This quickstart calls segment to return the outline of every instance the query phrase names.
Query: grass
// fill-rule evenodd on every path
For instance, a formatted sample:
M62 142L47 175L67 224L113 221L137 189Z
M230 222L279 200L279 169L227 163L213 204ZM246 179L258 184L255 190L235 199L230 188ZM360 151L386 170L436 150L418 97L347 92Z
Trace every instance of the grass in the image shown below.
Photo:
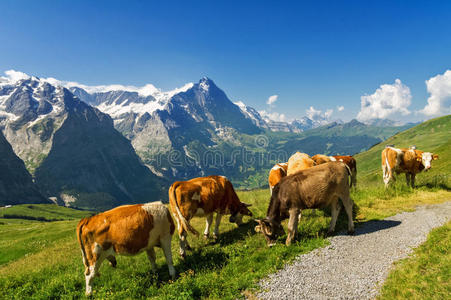
M327 212L319 211L314 215L308 210L303 213L296 242L290 247L284 246L282 236L276 246L268 248L263 237L254 233L255 223L247 217L243 226L237 228L224 217L220 229L220 236L217 242L188 235L188 239L194 249L183 262L178 255L178 237L174 236L172 247L175 267L179 275L174 282L170 282L162 251L157 251L158 274L150 273L150 265L145 254L132 257L118 257L118 268L114 269L104 262L100 270L101 276L94 281L94 298L132 299L137 298L180 299L206 298L213 299L235 299L252 292L260 279L275 271L291 261L298 255L328 244L325 235L330 219ZM19 219L0 219L0 299L47 298L84 298L84 285L83 266L79 247L76 240L75 228L79 218L90 213L63 208L61 212L54 206L49 214L46 206L32 205L32 208L21 206L9 208L14 214L38 218L43 217L49 220L65 218L65 221L47 222ZM358 188L352 191L357 223L384 218L402 211L412 210L418 205L444 202L451 198L449 172L451 168L448 157L449 148L450 116L430 121L400 134L385 143L394 143L398 146L409 146L411 140L420 148L439 154L440 159L433 163L432 171L419 175L416 189L409 189L402 178L386 191L383 186L380 168L380 151L385 144L376 146L366 152L356 156L359 170ZM253 204L251 209L257 219L265 215L269 200L269 190L239 191L239 198L244 202ZM418 279L429 270L409 268L405 274L412 276L411 289L417 291L412 298L429 298L421 293L422 282ZM431 272L426 282L431 285L440 285L443 280L449 280L449 272L434 278ZM205 219L196 217L191 223L198 230L203 232ZM347 224L345 213L341 212L336 230L344 229ZM394 286L402 287L404 278L390 275ZM424 265L429 266L441 257L438 253L436 260L424 255ZM431 252L442 248L432 243ZM383 293L396 289L384 286ZM432 291L441 287L427 288ZM444 250L449 249L449 241Z
M394 270L390 273L382 289L378 299L449 299L451 292L451 254L449 250L451 249L451 222L448 222L446 225L431 231L426 242L416 249L411 257L400 261L395 264Z
M246 225L239 227L230 223L225 217L220 228L221 234L217 242L189 236L189 240L195 250L189 254L185 262L178 258L178 239L174 237L173 250L176 270L180 273L178 279L171 283L161 250L157 252L159 270L158 275L152 274L145 253L132 257L118 257L118 267L116 271L107 264L101 266L102 277L96 279L94 297L99 298L152 298L175 299L210 298L232 299L240 295L242 291L254 287L258 279L282 267L285 263L294 259L297 255L325 245L324 235L329 219L321 213L311 218L307 212L302 224L298 242L290 247L285 247L282 243L272 248L268 248L263 238L253 232L254 222L248 218ZM80 251L75 236L76 220L41 224L54 227L54 232L61 232L61 236L52 236L49 230L43 230L37 239L54 240L53 244L48 244L45 248L0 266L0 298L39 298L82 297L84 292L83 268ZM263 217L269 198L267 189L239 193L242 201L254 204L253 210L257 217ZM205 220L198 218L191 223L199 230L203 229ZM31 225L30 224L16 224L16 231L24 230ZM9 246L0 246L1 252ZM15 239L8 237L13 244Z

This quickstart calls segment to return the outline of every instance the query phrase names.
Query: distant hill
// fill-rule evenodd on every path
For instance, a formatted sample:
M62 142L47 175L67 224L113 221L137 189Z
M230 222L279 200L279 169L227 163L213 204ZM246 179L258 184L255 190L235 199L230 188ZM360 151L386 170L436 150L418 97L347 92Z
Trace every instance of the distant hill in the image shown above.
M435 178L445 183L449 187L451 187L451 150L451 115L432 119L427 121L409 129L399 133L376 145L367 151L356 155L355 157L358 164L358 171L359 177L368 182L376 180L382 182L381 157L381 152L386 146L391 144L401 148L416 145L417 149L424 151L432 152L439 155L439 160L433 161L431 170L417 177L417 182L421 182L422 178ZM404 176L399 176L399 180L405 181Z

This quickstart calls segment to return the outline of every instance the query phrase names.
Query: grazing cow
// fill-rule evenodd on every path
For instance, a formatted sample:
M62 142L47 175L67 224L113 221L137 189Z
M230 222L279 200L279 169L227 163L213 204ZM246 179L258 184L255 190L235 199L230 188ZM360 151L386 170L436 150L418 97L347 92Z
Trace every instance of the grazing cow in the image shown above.
M351 186L352 186L356 187L357 179L357 164L355 158L352 156L344 156L334 155L336 156L332 156L336 161L340 161L344 163L350 168L351 172Z
M336 161L334 157L332 156L328 156L320 154L317 154L311 157L315 162L317 166L318 165L329 162L334 161Z
M312 167L316 165L309 155L304 153L297 152L291 156L288 161L287 174L287 176L292 175L302 170L304 170Z
M86 295L92 294L92 281L94 277L99 275L98 271L102 262L106 258L114 268L116 264L115 254L126 255L135 255L145 250L150 261L152 270L156 271L155 254L154 247L161 247L164 252L168 266L170 277L175 278L175 270L173 266L171 248L171 241L175 228L169 209L160 202L154 202L152 203L121 206L94 216L82 219L78 224L77 229L77 236L81 249L85 268L86 290Z
M208 238L210 229L213 219L213 213L216 213L215 229L213 234L215 238L218 236L220 223L222 215L227 214L231 215L228 221L241 225L243 215L252 216L252 212L246 207L251 206L240 201L231 183L225 176L208 176L196 178L186 181L178 181L173 183L169 190L169 199L172 212L177 222L180 241L180 254L182 258L186 256L186 250L189 246L186 239L187 231L189 231L196 235L200 234L190 225L189 220L195 216L206 216L206 226L203 237Z
M267 212L266 218L257 221L259 225L255 226L255 231L262 232L269 246L273 245L276 241L278 236L282 235L284 232L281 222L285 219L289 218L288 227L288 235L286 241L286 245L290 245L297 232L298 221L302 209L320 208L331 206L332 219L329 228L329 234L334 231L336 222L341 206L338 201L340 199L344 205L348 218L348 233L353 235L354 229L352 214L353 201L351 201L348 180L349 173L348 168L344 163L338 162L330 162L301 171L291 176L284 177L274 189Z
M274 187L283 177L287 176L287 173L288 163L278 163L270 170L269 174L268 181L270 189L270 193L272 196L272 191Z
M393 174L405 173L407 185L414 188L415 184L415 176L422 171L428 171L431 167L432 160L438 159L438 155L433 153L416 150L416 147L412 147L408 149L403 148L401 149L390 146L386 146L381 155L383 175L383 179L386 189L390 182L396 180Z
M357 173L356 160L351 156L338 156L340 155L332 156L328 156L320 154L316 154L312 158L315 162L317 165L332 161L340 161L344 163L350 168L351 174L351 186L356 186L357 178Z

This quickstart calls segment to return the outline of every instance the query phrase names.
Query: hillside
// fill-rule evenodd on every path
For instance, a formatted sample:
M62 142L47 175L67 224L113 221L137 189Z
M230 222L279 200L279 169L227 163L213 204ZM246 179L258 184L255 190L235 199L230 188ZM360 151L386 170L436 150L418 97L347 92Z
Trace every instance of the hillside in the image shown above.
M169 275L161 251L157 251L158 263L158 275L151 274L145 253L131 257L118 257L118 267L113 269L105 263L100 270L102 274L94 283L94 298L141 298L190 299L195 298L234 299L249 295L259 279L281 268L300 254L305 253L327 244L325 236L330 219L328 211L319 210L314 215L308 210L303 212L296 243L287 248L283 243L285 236L280 237L278 245L268 248L263 237L254 232L255 222L246 217L244 226L238 228L224 219L220 227L220 236L217 242L188 235L188 239L195 250L189 252L185 261L180 260L178 253L178 238L174 236L172 245L175 267L179 275L175 282L169 281ZM358 188L352 191L357 225L372 220L379 220L406 210L413 210L417 205L443 202L450 199L449 183L442 184L434 179L440 176L449 176L451 168L445 152L449 147L450 116L432 120L401 133L363 153L356 155L359 168ZM84 290L83 265L74 230L80 214L89 213L61 208L64 212L58 213L50 206L25 205L6 209L17 209L21 214L49 218L65 218L65 213L74 214L74 220L54 222L42 222L20 219L7 219L0 217L0 258L0 298L75 298L82 297ZM426 147L442 156L433 165L432 171L418 176L422 184L416 189L409 189L402 180L386 191L381 179L379 162L380 150L392 140L409 145L411 140L420 148ZM264 218L269 200L269 190L238 191L241 201L252 204L250 208L256 218ZM205 225L205 218L194 218L191 224L201 232ZM337 225L339 230L345 228L347 223L345 214L341 213ZM431 137L427 143L419 143L427 136ZM53 209L51 215L47 215L47 207Z
M0 206L5 205L21 203L48 203L49 201L42 196L33 182L31 176L26 169L22 160L15 155L11 146L5 138L2 132L0 130Z
M439 155L439 159L432 163L432 167L430 171L421 173L417 178L417 185L421 185L428 181L434 180L444 184L451 188L451 180L450 176L451 166L451 115L449 115L430 120L397 134L383 142L362 153L355 155L358 165L358 180L369 183L370 182L382 183L381 156L381 152L386 146L391 144L401 148L416 145L417 149L424 151L432 152ZM398 176L400 181L405 182L404 176Z

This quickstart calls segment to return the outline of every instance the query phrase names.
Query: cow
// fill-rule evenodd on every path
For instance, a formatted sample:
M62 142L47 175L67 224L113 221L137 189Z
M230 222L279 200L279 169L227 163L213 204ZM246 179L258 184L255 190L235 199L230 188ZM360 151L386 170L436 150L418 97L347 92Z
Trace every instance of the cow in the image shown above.
M287 176L294 174L302 170L304 170L312 167L316 165L316 164L311 158L308 154L297 152L291 156L288 161L287 174Z
M340 161L344 163L350 168L351 174L351 186L356 187L357 179L357 164L355 159L351 156L342 156L338 155L334 156L328 156L320 154L315 154L317 155L312 156L312 158L315 162L317 165L328 162L333 161Z
M317 154L311 157L315 162L317 166L318 165L329 162L334 161L336 161L334 157L333 156L329 156L321 154Z
M178 231L180 239L180 254L183 259L186 254L186 250L191 248L186 239L188 231L196 235L200 234L190 225L189 220L195 216L206 216L206 226L203 237L208 238L210 229L213 219L213 214L216 213L216 220L213 235L217 239L219 232L219 227L222 215L231 214L229 221L236 224L241 225L243 215L252 216L251 211L247 208L251 205L240 202L231 182L225 176L209 176L196 178L186 181L178 181L173 183L169 189L169 200L172 213L176 220L178 225Z
M348 182L349 170L347 166L341 162L330 162L317 166L303 170L291 176L284 177L275 187L268 208L266 218L259 220L255 220L259 223L255 228L255 232L261 232L264 236L269 246L274 245L278 237L285 233L281 223L285 219L289 218L286 245L290 245L297 232L298 220L303 209L320 208L331 206L332 219L329 227L328 234L332 233L335 229L336 222L341 206L338 201L341 200L348 216L348 234L354 234L354 226L352 214L353 202L350 196L350 190Z
M160 202L153 202L153 203L129 205L120 206L111 210L86 218L81 219L77 226L77 237L82 252L83 262L85 266L86 295L92 295L92 282L94 277L99 275L98 271L103 260L107 259L114 268L117 263L115 257L116 254L125 255L135 255L143 251L146 251L152 270L156 272L156 255L153 247L162 247L168 266L170 276L175 279L175 270L173 266L171 247L171 243L172 235L176 229L168 208Z
M277 164L273 166L269 173L268 180L269 185L270 189L270 193L272 196L272 191L274 187L283 177L287 176L287 173L288 163L277 163Z
M346 156L334 155L336 156L332 156L336 161L340 161L346 164L349 168L351 172L351 186L356 187L357 181L357 163L354 157L352 156Z
M405 173L407 185L413 188L415 187L415 176L422 171L428 171L431 167L432 161L438 159L438 155L430 152L425 152L418 150L413 146L408 149L404 148L396 148L393 146L386 146L386 148L382 151L381 156L382 163L383 179L386 188L388 187L390 182L395 180L394 173L398 174Z

